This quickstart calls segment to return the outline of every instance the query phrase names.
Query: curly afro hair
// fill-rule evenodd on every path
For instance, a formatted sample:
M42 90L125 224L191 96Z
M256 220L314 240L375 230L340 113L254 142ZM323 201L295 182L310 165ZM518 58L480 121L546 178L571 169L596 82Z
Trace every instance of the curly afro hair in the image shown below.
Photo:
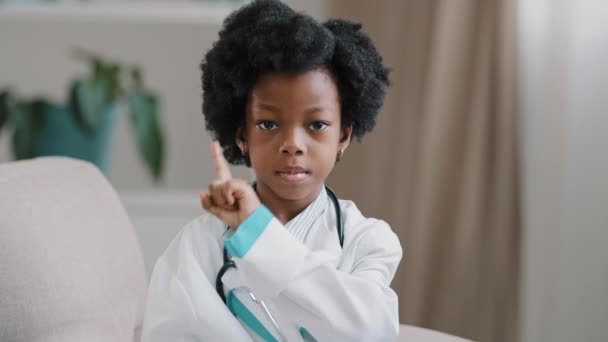
M244 126L247 100L259 76L271 72L300 73L319 68L326 70L331 74L336 82L341 104L341 121L343 126L353 125L353 135L359 140L375 126L377 114L382 104L389 81L388 77L389 71L369 37L361 31L361 24L345 20L333 19L321 24L305 14L296 12L277 0L257 0L243 7L227 17L219 34L219 38L205 56L201 64L203 99L203 111L207 128L223 147L225 157L229 163L250 165L249 159L242 155L236 144L237 129Z

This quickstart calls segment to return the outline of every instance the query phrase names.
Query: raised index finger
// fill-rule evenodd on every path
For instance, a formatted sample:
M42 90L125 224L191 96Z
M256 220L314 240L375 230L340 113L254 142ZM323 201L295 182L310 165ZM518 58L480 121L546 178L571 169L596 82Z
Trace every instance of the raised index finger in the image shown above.
M216 179L221 180L227 180L232 178L230 170L227 162L223 155L222 149L218 142L214 141L211 146L211 152L212 158L214 162L214 166L216 171Z

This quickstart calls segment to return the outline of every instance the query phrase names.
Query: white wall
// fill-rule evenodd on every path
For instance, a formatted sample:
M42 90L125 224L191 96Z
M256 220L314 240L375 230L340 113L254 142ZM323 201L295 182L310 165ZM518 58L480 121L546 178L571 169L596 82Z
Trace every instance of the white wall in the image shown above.
M209 136L204 127L204 121L201 112L201 96L199 63L215 39L223 18L229 12L229 8L213 7L206 9L191 10L187 8L168 9L147 7L131 10L127 6L118 10L108 7L103 7L89 11L66 8L61 11L49 10L40 15L33 11L22 13L0 13L0 43L2 47L0 70L0 86L11 85L22 95L47 94L60 101L65 101L67 85L70 79L85 71L86 66L69 58L69 48L79 46L128 63L135 63L142 66L148 86L161 95L168 144L165 185L172 188L199 187L206 185L212 174L212 168L209 162ZM139 158L128 121L124 116L119 124L113 148L109 178L117 188L147 188L152 186L152 182ZM3 133L0 142L0 161L9 160L7 135ZM247 171L239 170L237 174L247 176Z
M605 247L608 242L608 155L605 151L608 147L608 65L603 58L608 52L608 6L605 2L589 0L575 1L559 0L521 1L522 121L523 145L524 207L522 303L522 342L608 341L608 251Z

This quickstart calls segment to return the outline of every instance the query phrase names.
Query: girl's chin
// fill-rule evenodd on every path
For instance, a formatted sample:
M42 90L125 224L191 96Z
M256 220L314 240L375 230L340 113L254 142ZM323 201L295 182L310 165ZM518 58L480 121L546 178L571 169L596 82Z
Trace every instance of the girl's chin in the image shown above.
M279 184L274 184L269 187L274 194L281 199L291 201L295 201L305 199L309 197L315 198L318 193L319 185L313 185L309 183L305 184L283 184L279 182ZM312 194L313 191L316 194Z

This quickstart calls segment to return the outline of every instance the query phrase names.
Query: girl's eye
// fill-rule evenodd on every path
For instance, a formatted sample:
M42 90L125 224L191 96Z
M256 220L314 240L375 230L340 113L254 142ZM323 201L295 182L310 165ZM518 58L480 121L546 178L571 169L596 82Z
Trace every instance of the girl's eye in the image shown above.
M257 127L263 130L274 130L278 128L278 125L275 123L271 121L263 120L265 121L261 121L256 124Z
M323 130L328 127L328 124L324 122L319 121L315 121L309 125L309 128L316 131L320 131Z

